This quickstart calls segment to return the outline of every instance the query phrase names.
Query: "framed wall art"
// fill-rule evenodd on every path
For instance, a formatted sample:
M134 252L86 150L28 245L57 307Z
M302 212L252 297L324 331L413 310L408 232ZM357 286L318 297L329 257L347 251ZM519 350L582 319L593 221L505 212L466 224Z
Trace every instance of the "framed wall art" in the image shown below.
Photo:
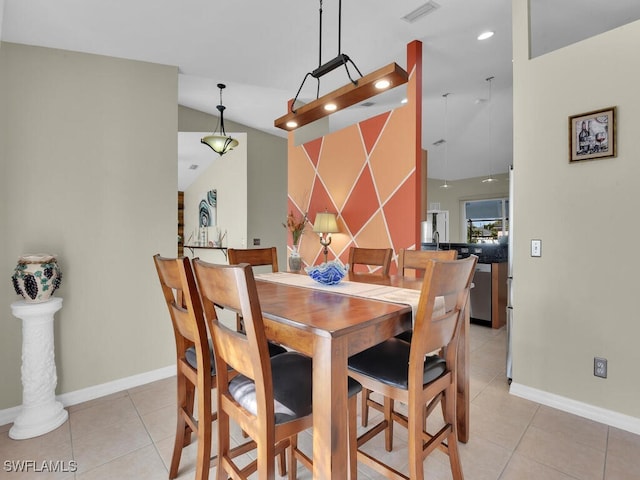
M610 107L605 109L589 112L569 117L569 159L570 163L586 160L603 158L616 156L616 107Z

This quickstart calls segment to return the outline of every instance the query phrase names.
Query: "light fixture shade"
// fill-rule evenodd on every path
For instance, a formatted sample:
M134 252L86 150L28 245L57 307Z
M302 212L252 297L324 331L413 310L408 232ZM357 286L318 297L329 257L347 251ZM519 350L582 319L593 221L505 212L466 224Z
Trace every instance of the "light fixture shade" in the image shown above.
M317 233L338 233L339 231L337 223L336 214L332 213L325 212L321 213L316 214L315 222L313 227L313 231Z
M226 134L224 126L224 111L226 108L222 103L222 91L226 88L225 84L220 83L216 85L220 91L220 102L216 107L220 114L218 122L218 125L212 134L204 137L201 139L201 143L209 146L210 148L221 156L239 145L239 141ZM218 127L220 127L220 130L218 134Z
M201 139L201 143L208 145L211 149L220 155L224 155L226 153L239 145L238 141L229 136L218 135L214 134L206 136Z

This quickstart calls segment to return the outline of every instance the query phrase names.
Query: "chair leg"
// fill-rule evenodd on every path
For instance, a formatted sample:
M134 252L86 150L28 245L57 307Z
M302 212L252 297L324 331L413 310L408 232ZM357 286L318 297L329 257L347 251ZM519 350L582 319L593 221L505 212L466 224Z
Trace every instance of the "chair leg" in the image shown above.
M363 387L361 394L361 423L362 427L368 427L368 413L369 409L368 402L370 395L371 391Z
M445 409L444 415L445 421L451 425L451 431L447 438L448 452L453 480L463 480L463 475L461 462L458 449L456 411L456 393L455 382L453 382L453 386L449 387L445 392L443 405Z
M392 452L393 438L393 427L394 423L393 419L394 401L393 399L386 397L384 399L384 416L387 422L387 426L385 429L385 447L388 452Z
M357 480L357 395L352 395L348 401L348 438L349 460L349 480ZM363 396L365 392L363 389Z
M295 436L290 437L290 444L288 449L289 453L288 479L289 480L295 480L297 477L297 461L296 457L295 452L297 448L297 435L293 435Z
M416 406L413 411L408 411L408 443L409 465L409 477L413 480L424 480L424 468L423 445L423 429L424 421L422 416L423 410L422 406Z
M208 480L211 457L212 437L212 426L211 397L211 389L205 391L199 392L198 405L197 442L196 476L196 480Z

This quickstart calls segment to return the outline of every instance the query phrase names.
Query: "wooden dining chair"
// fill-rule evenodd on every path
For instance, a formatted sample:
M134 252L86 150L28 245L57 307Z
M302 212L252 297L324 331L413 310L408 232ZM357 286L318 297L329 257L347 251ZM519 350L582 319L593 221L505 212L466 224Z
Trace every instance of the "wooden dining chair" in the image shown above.
M398 275L407 276L413 271L414 275L419 276L423 274L426 268L426 264L430 259L447 260L455 260L457 257L457 250L417 250L401 249L398 254Z
M248 249L244 249L228 248L228 260L230 265L236 265L242 263L247 263L255 267L271 267L271 273L278 272L278 266L277 251L276 247L266 247L268 248ZM236 315L236 327L238 331L244 331L241 315Z
M429 261L434 259L439 260L455 260L457 256L457 250L411 250L401 249L398 255L398 274L405 277L405 269L409 269L423 274ZM370 391L365 387L363 387L361 402L361 423L364 428L368 425L369 407L373 408L384 413L384 405L371 399ZM397 335L396 338L403 340L410 344L413 330L408 330Z
M391 248L373 248L351 247L349 253L349 265L352 272L355 272L356 265L361 265L369 267L382 267L372 270L383 275L388 275L393 251Z
M246 249L229 248L227 252L230 266L242 263L247 263L253 266L270 266L272 272L278 272L278 264L277 251L276 247L266 247L268 248Z
M257 469L259 478L274 479L274 455L285 448L289 449L289 479L296 478L297 459L311 469L311 460L297 448L297 433L312 427L312 362L310 358L295 352L288 352L269 358L267 342L260 305L253 272L250 265L215 265L195 259L194 267L207 322L212 335L218 379L218 480L231 476L244 479ZM230 457L229 422L231 418L257 443L257 459L242 469ZM218 320L216 308L224 308L241 314L244 320L245 335L230 329ZM355 399L361 386L351 378L349 385L350 398ZM227 374L232 369L240 374L232 378ZM355 400L350 403L355 419ZM355 453L352 457L355 466L356 460Z
M458 341L477 257L471 256L465 259L448 261L431 260L427 263L414 324L414 334L410 344L394 337L349 358L349 373L366 388L385 395L385 414L383 420L358 438L358 459L389 478L424 479L424 459L437 448L448 454L454 480L461 480L463 475L458 451L456 413L456 382ZM409 476L401 475L380 460L359 449L362 445L381 432L386 432L385 445L390 452L394 421L403 424L408 430ZM427 432L427 418L438 404L442 405L445 425L435 433ZM394 403L399 401L407 405L407 416L394 411Z
M177 422L172 459L169 471L169 478L173 480L177 475L183 448L191 443L192 431L197 437L196 480L206 480L209 474L211 450L212 423L217 417L211 406L211 389L216 387L216 372L208 337L201 301L198 295L194 275L188 258L165 258L155 254L154 260L167 307L172 321L176 347L177 407ZM197 417L194 413L194 399L197 394Z

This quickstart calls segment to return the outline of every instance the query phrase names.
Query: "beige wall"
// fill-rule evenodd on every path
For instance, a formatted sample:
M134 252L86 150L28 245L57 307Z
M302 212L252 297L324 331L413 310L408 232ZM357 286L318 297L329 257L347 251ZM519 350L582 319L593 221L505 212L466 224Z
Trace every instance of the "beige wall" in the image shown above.
M279 266L281 270L286 270L286 231L282 226L287 214L287 139L274 136L229 120L225 116L225 131L230 132L247 132L247 244L251 249L253 238L259 238L262 246L276 246L278 251ZM180 132L198 132L211 131L216 127L217 117L179 105L178 115Z
M508 174L493 175L499 181L487 183L482 182L483 177L477 177L453 181L449 181L450 189L439 188L445 181L438 179L427 179L427 211L432 203L440 203L440 210L449 211L449 218L450 224L449 228L450 242L455 243L467 243L466 230L462 228L462 205L464 201L508 197L509 191L509 181ZM421 218L426 220L426 212Z
M11 315L10 304L18 299L9 280L18 256L26 252L49 252L57 254L65 277L57 294L65 301L55 320L55 343L59 394L172 365L174 358L173 336L152 260L152 254L176 255L177 68L23 45L1 43L0 50L1 203L0 212L0 271L4 280L0 284L0 410L21 404L21 322Z
M638 272L640 261L635 249L640 230L637 214L640 168L637 133L640 129L640 103L638 96L640 22L635 22L532 60L528 59L527 2L513 0L514 61L514 267L513 382L522 385L640 419L640 383L638 379L640 324L638 320ZM610 106L618 106L618 157L568 164L568 116ZM604 380L593 376L593 356L607 357L610 375ZM532 258L529 254L530 239L542 239L542 258Z

